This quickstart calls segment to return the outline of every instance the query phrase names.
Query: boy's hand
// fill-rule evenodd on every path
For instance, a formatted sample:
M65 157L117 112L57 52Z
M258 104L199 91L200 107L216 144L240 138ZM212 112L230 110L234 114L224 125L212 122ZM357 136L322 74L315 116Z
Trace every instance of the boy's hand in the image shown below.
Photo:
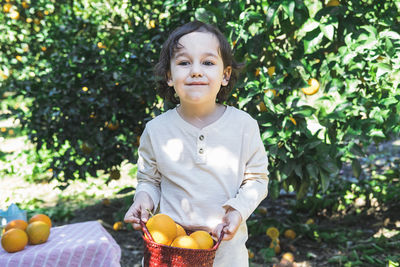
M124 222L128 223L132 223L133 228L136 230L141 230L140 220L141 220L146 223L148 221L149 217L149 211L153 210L154 206L153 202L151 198L148 193L144 192L139 192L136 196L134 202L126 213L124 218Z
M223 240L229 240L233 238L238 228L242 221L242 217L240 213L240 212L233 208L229 207L226 211L226 212L222 220L222 223L216 226L212 233L213 235L214 236L218 239L220 235L222 230L224 231L224 235Z

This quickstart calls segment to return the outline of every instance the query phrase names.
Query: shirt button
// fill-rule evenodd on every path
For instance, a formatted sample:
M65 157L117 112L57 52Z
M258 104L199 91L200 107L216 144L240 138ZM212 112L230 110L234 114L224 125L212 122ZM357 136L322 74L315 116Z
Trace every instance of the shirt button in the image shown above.
M204 152L203 148L200 148L199 151L200 154L203 154Z
M199 140L202 140L200 141L204 140L204 135L200 135L199 138Z

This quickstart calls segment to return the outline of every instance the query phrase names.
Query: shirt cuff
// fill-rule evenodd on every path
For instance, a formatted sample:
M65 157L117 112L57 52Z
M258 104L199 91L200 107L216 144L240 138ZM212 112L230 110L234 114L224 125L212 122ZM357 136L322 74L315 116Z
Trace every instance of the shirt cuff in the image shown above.
M239 212L241 216L243 221L246 221L250 215L247 211L247 208L241 206L236 199L231 199L224 203L223 208L228 209L226 208L231 207L233 208Z
M148 193L153 202L154 206L153 210L152 212L156 211L158 207L160 199L160 190L155 185L147 183L141 183L137 185L134 201L136 197L136 194L139 192L144 192Z

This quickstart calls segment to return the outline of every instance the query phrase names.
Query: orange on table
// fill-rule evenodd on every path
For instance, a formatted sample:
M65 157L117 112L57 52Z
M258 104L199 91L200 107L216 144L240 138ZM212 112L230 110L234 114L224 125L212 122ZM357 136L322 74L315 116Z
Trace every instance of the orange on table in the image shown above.
M202 230L198 230L190 234L190 238L191 236L198 244L200 249L210 249L213 247L214 243L214 241L208 232Z
M27 233L23 230L17 228L13 228L4 233L1 239L1 245L5 251L12 253L18 251L23 250L28 243L28 237Z
M175 238L177 234L177 229L176 224L172 218L165 214L160 213L153 216L147 221L146 226L153 239L156 243L167 245L170 245Z
M5 232L11 229L16 228L26 231L24 230L27 228L28 224L27 222L23 220L17 219L18 220L13 220L8 223L7 224L4 229Z
M29 243L33 245L40 244L46 242L50 234L50 226L46 223L42 221L35 221L31 223L27 226L26 232L27 234L29 239Z
M184 235L186 236L179 236L175 238L171 245L172 247L176 247L194 249L198 249L200 248L198 244L195 240L195 239L190 236Z
M32 216L28 222L28 224L32 224L30 223L37 221L41 221L49 225L50 229L52 227L52 223L50 218L47 215L43 214L37 214L33 216Z

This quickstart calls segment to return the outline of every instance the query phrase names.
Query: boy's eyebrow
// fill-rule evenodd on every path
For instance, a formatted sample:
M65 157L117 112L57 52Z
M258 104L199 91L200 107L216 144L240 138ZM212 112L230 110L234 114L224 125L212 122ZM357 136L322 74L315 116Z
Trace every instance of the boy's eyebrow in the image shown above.
M188 53L184 52L179 52L173 57L177 58L181 56L183 56L190 57ZM204 56L209 56L213 57L218 58L218 57L215 53L209 52L205 53L204 52Z

